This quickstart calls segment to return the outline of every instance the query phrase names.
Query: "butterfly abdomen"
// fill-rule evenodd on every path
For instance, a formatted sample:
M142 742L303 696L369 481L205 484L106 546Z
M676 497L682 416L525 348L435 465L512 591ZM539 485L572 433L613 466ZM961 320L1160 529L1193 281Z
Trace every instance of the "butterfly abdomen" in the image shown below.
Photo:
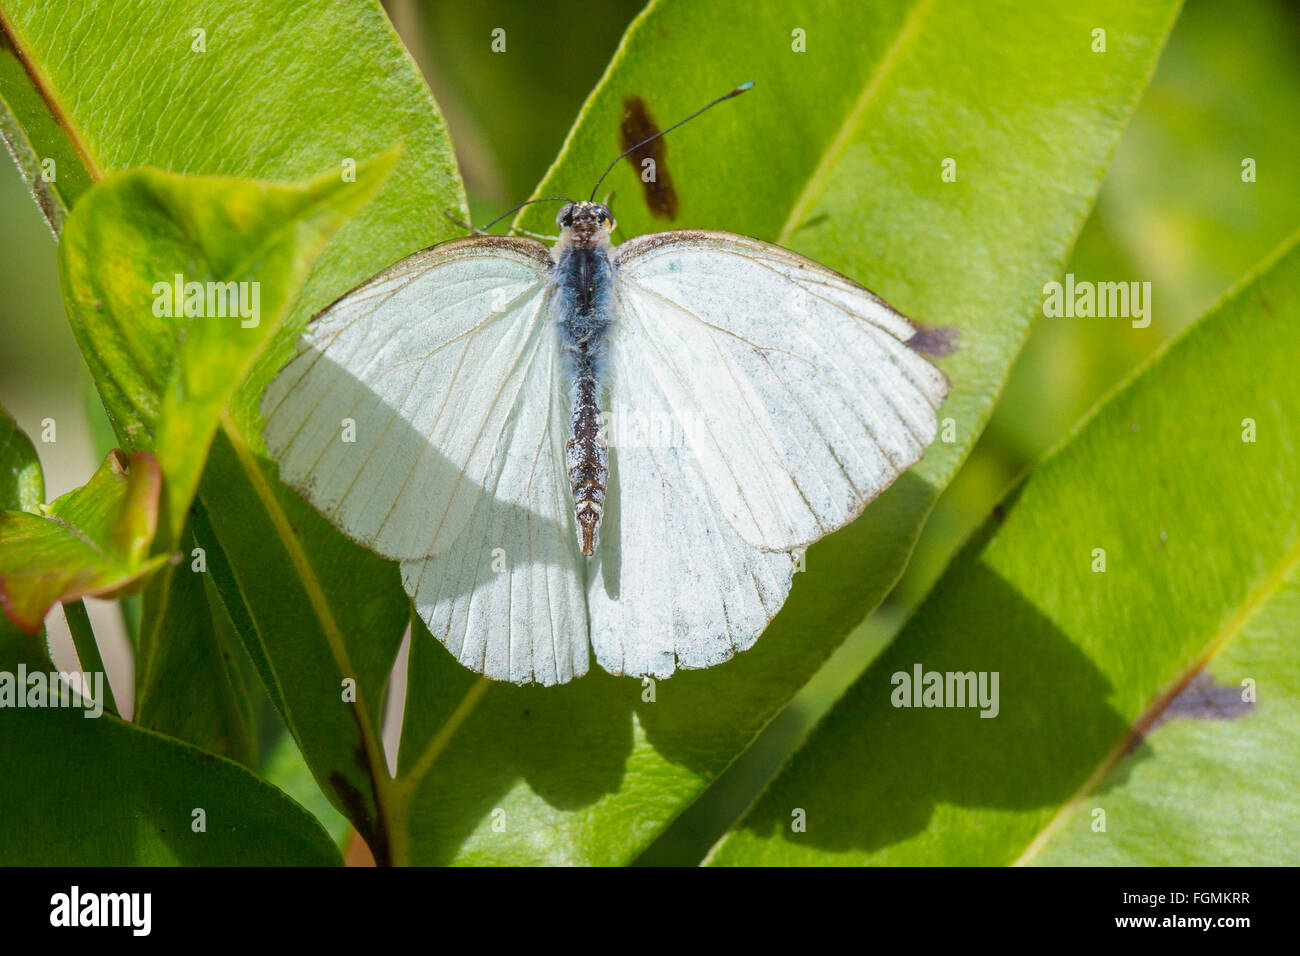
M571 421L571 431L566 450L566 464L572 488L579 543L583 554L589 556L594 554L604 507L608 469L606 444L600 429L600 417L594 396L598 387L595 376L579 379L575 393L575 404Z
M610 319L609 303L612 267L605 249L586 247L565 248L556 264L560 336L572 388L571 422L565 461L573 496L578 540L583 555L592 556L598 543L598 532L604 511L608 470L607 450L599 406L604 380L604 355Z

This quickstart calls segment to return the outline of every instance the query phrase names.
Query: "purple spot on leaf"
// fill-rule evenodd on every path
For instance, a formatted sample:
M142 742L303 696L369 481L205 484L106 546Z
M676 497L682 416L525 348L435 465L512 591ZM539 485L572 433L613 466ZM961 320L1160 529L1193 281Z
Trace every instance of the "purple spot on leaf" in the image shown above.
M1171 719L1232 720L1249 712L1255 707L1253 703L1242 700L1242 690L1240 686L1216 684L1212 676L1202 671L1198 673L1169 703L1151 724L1151 729Z
M913 320L912 324L916 327L916 331L906 344L915 351L934 358L950 355L958 349L956 342L960 334L958 329L926 325Z

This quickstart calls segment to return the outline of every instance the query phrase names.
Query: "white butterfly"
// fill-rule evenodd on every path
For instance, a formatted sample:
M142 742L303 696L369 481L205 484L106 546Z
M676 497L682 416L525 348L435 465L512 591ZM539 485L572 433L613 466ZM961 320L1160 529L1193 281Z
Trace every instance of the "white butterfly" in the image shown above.
M401 564L404 586L430 630L464 666L494 679L555 685L586 673L590 647L610 674L670 676L677 668L707 668L751 647L790 593L794 552L851 521L930 445L948 385L943 375L907 345L915 327L867 289L795 253L758 240L720 231L666 231L611 245L612 217L600 202L569 202L556 217L561 236L551 249L535 239L477 235L418 252L339 299L309 323L298 354L269 386L262 400L266 444L287 481L348 536ZM344 420L353 419L355 441L344 441Z

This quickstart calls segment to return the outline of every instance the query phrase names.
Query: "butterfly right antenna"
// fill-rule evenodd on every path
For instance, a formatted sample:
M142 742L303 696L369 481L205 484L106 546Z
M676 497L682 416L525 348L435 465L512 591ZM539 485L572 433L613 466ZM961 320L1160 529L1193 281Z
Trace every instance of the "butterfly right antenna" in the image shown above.
M665 135L718 104L749 90L754 86L754 81L747 81L726 94L716 99L684 119L663 130L658 132L636 144L618 155L602 174L591 191L589 201L593 200L601 184L621 159L650 142Z

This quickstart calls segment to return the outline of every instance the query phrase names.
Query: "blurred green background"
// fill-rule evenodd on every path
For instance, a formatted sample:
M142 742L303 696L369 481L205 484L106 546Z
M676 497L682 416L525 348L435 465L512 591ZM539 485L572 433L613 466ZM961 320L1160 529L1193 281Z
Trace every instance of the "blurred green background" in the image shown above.
M1143 102L1119 144L1100 196L1066 269L1082 281L1151 281L1153 322L1148 329L1133 329L1127 319L1039 318L984 436L933 512L906 574L884 606L861 626L750 750L641 858L644 863L695 862L749 802L821 714L888 640L955 550L1021 472L1070 431L1096 400L1155 349L1207 309L1300 224L1300 5L1273 0L1187 3ZM587 94L600 76L641 2L527 4L498 0L467 4L424 0L390 0L385 6L426 77L451 129L475 220L482 222L527 197L552 161ZM36 440L46 418L57 422L57 442L38 443L51 498L84 482L96 464L86 402L87 378L59 299L53 242L14 166L5 162L0 183L0 402ZM130 663L113 606L90 602L97 631L117 647L106 654L119 699L129 698ZM73 661L55 613L50 630L57 663ZM493 54L488 40L496 27L506 29L508 54ZM1242 182L1241 167L1247 157L1255 161L1256 182ZM719 91L701 90L702 102Z

